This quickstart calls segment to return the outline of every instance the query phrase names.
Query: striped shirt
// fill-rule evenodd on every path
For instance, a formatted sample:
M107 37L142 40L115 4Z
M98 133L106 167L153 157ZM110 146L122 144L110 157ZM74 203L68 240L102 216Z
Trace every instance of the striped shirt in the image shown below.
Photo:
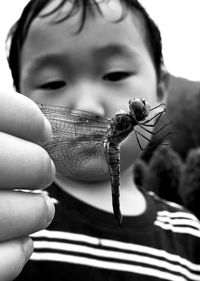
M54 185L49 190L51 196L57 199L59 203L56 206L56 214L52 223L48 229L33 234L34 246L34 252L30 260L25 267L23 272L16 280L40 281L41 280L58 281L65 280L69 281L90 280L95 281L104 280L115 281L119 280L125 281L129 280L133 281L158 280L182 281L187 280L200 280L200 224L196 217L178 205L162 200L152 193L143 192L147 202L147 208L145 213L137 217L127 216L124 217L122 228L119 227L112 214L102 211L80 201L69 195Z

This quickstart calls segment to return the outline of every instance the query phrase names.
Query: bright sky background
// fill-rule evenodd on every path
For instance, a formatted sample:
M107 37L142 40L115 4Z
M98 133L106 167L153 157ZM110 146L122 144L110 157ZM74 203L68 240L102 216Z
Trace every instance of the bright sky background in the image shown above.
M163 51L165 63L170 73L193 80L200 80L200 0L141 0L149 13L158 25L161 31L163 42ZM27 2L27 0L5 0L7 1L0 0L0 66L1 82L0 89L8 90L12 89L12 82L6 60L5 55L4 43L8 29L17 19L24 6Z

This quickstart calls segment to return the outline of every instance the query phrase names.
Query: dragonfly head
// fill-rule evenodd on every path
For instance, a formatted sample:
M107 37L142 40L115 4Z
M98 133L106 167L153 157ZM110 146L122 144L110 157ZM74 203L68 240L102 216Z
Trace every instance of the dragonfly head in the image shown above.
M145 119L148 116L151 109L150 105L148 104L144 98L142 99L136 98L129 101L129 107L130 113L137 121L141 121Z

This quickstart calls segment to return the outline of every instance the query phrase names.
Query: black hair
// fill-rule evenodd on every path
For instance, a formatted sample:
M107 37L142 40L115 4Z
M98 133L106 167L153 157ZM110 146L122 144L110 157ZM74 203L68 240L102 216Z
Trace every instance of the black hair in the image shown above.
M22 48L31 24L32 22L39 14L52 0L31 0L24 9L19 19L13 26L10 30L7 38L7 42L9 42L8 61L12 76L15 89L20 93L20 61ZM121 20L126 14L128 10L135 11L139 12L143 19L146 32L148 47L154 64L158 79L159 79L161 71L161 67L163 63L162 48L162 42L160 32L157 26L154 22L150 17L147 12L141 4L136 0L119 0L122 5L123 9L122 17L118 20ZM55 24L67 19L73 15L80 10L81 10L80 26L76 32L80 32L84 26L85 21L87 17L88 10L91 13L93 13L95 8L101 15L101 11L99 3L103 1L90 0L61 0L58 5L49 12L41 16L43 17L48 16L54 13L63 7L67 1L70 1L72 4L71 10L63 17L60 19L55 21Z

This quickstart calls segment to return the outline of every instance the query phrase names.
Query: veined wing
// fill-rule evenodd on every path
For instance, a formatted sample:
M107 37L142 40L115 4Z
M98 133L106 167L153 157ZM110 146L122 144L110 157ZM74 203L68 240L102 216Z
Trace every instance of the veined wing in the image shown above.
M103 118L89 112L80 110L76 110L64 107L49 105L38 104L38 106L51 123L53 131L53 137L44 147L48 152L53 160L59 173L68 176L84 179L90 178L94 173L94 171L100 167L105 167L105 159L103 142L107 132L110 123L110 119Z
M81 142L88 141L99 141L103 139L109 126L110 120L96 115L92 113L86 111L68 108L60 106L51 105L37 104L43 113L49 120L52 126L54 136L54 140L56 138L62 139L62 137L66 139L69 138L71 142L73 138L76 144Z

